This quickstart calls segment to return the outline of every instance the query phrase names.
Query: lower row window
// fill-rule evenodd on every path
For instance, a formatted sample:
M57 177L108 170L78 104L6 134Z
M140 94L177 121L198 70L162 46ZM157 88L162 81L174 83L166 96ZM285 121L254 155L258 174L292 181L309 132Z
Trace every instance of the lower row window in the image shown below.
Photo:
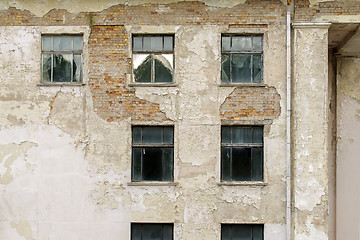
M131 240L173 240L173 224L169 223L131 223ZM221 224L221 240L264 240L264 224Z
M221 240L263 240L264 238L264 225L262 224L222 224L221 229Z
M153 223L132 223L131 226L131 240L173 240L173 224L163 223L165 224Z

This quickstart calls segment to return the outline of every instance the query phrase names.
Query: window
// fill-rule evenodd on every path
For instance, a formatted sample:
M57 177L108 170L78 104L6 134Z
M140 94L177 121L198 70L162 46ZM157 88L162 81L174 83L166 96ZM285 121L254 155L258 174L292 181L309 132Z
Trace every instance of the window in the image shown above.
M52 36L48 35L42 35L42 82L46 83L61 82L81 82L82 74L82 36L74 35L75 36L67 35L56 35Z
M173 160L174 152L173 154L174 146L173 127L165 126L154 127L134 126L132 130L132 181L173 181Z
M247 36L227 35L223 35L221 40L222 50L222 71L221 75L222 83L262 83L262 67L263 63L262 40L262 36Z
M263 126L222 126L221 147L221 177L222 181L263 181Z
M173 224L167 224L169 223L164 224L148 223L132 223L131 226L131 240L173 240Z
M134 35L132 44L133 60L133 81L140 83L164 83L173 82L174 56L174 37L171 35Z
M263 228L264 230L264 225L260 224L222 224L221 229L221 240L240 240L238 239L245 240L262 240L264 239Z

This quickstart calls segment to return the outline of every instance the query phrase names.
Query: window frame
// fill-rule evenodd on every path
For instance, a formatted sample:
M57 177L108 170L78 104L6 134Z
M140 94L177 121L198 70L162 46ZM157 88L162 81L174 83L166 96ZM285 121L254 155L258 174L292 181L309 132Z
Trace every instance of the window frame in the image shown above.
M174 182L174 126L170 125L159 126L137 125L132 125L132 146L131 169L131 182ZM144 172L144 155L147 153L143 150L150 148L155 149L160 149L161 153L161 167L162 165L161 179L156 180L150 179L145 179ZM146 128L161 128L161 133L162 143L144 143L144 138L143 129ZM141 155L140 164L141 168L140 173L140 178L135 177L135 149L141 149ZM171 149L171 160L170 158L171 171L170 175L165 174L166 168L166 160L164 156L165 149ZM165 135L165 128L171 128L172 132L172 143L165 143L164 137ZM134 142L134 128L141 128L141 143ZM167 175L171 179L164 179Z
M254 239L254 229L255 225L256 227L260 226L261 232L261 240L264 240L264 224L221 224L221 240L232 240L233 230L232 232L233 227L245 227L245 226L250 228L251 234L251 240L257 240L259 239ZM228 227L230 227L230 239L226 238L225 238L223 234L224 234L225 230L224 231L225 226Z
M161 240L167 240L169 239L164 239L164 226L171 226L171 235L172 235L170 240L174 240L174 224L172 223L131 223L130 239L133 240L139 240L134 238L134 230L135 226L139 226L139 224L141 229L140 240L143 238L144 231L143 233L144 227L145 226L149 226L151 225L156 226L160 225L161 227Z
M241 84L251 84L260 85L264 83L264 34L243 34L227 33L222 35L220 40L221 44L220 51L221 49L221 72L220 76L221 84L224 85L228 84L232 85ZM250 81L233 81L233 77L231 64L233 55L251 55L251 76ZM243 38L249 37L252 39L256 37L260 37L261 46L261 50L257 51L252 49L247 51L245 50L224 50L223 45L223 37L230 37L230 48L232 48L232 41L233 37L245 37ZM261 78L259 82L254 82L254 68L253 59L254 55L260 55L261 59ZM229 81L223 81L223 55L229 55ZM253 46L253 39L251 43Z
M221 148L220 155L220 179L221 183L242 183L246 182L253 183L264 183L265 177L264 171L265 167L264 168L265 163L264 158L264 125L222 125L220 133L221 134L220 141ZM232 156L233 149L250 149L250 179L246 179L242 180L235 179L233 172L233 154ZM251 136L252 142L238 143L232 143L233 135L233 128L244 128L242 129L248 128L252 129L251 132ZM260 158L261 165L259 170L261 177L260 179L255 179L253 172L253 164L255 164L253 158L253 149L260 148L261 150L261 160ZM224 176L224 162L225 160L223 156L226 149L230 149L229 164L228 162L229 168L229 176ZM261 128L262 135L261 136L261 143L257 142L254 143L254 128ZM224 134L223 132L225 128L230 128L230 143L224 141ZM259 159L256 160L259 161Z
M82 84L83 82L84 59L84 33L78 33L70 34L72 33L53 34L49 33L45 33L41 35L41 63L40 61L41 69L41 83L44 84ZM53 50L53 46L51 50L43 50L44 37L52 37L52 46L54 42L54 37L63 37L61 36L68 37L81 37L81 50ZM54 55L58 54L67 54L72 56L71 67L70 81L54 81ZM44 81L44 55L51 55L51 72L50 81ZM80 72L79 81L74 81L74 71L73 67L74 59L74 55L80 56ZM74 38L72 38L72 49L74 46Z
M166 33L162 34L163 33L155 34L145 34L137 33L131 35L131 50L132 56L131 54L132 59L131 70L131 81L133 84L137 84L154 85L174 84L175 61L175 35L170 33ZM155 82L156 78L155 76L156 72L155 67L155 60L154 56L157 55L162 55L164 54L171 54L173 59L172 60L172 76L171 81L163 82ZM144 37L161 37L163 38L162 43L162 48L164 48L164 42L165 37L172 37L172 50L134 50L134 38L136 38L137 37L142 37L142 45L144 45ZM139 55L141 54L149 54L151 57L151 76L150 81L145 82L137 81L135 79L134 55Z

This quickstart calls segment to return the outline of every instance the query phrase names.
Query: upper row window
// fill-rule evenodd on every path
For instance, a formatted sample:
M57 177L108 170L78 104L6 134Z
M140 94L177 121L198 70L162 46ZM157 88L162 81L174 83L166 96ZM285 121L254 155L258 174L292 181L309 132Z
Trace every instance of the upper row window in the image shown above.
M141 83L166 83L173 82L174 58L174 39L173 35L134 35L133 38L132 50L133 56L133 81Z
M82 36L76 35L57 35L51 36L44 35L42 38L42 82L46 83L67 82L81 82L82 74Z
M261 83L262 81L263 56L262 43L262 36L250 36L228 35L223 35L221 40L222 58L222 68L221 75L222 83Z

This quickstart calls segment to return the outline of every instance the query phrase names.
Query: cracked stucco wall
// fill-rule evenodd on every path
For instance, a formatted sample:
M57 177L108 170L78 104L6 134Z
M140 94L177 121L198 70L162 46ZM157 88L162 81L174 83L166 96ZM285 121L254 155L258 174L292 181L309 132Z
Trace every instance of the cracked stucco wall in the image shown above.
M175 227L175 240L186 239L220 239L220 223L265 223L266 239L285 239L285 110L285 81L286 77L285 20L280 15L259 26L229 28L227 24L209 24L205 26L194 24L169 24L165 27L150 24L138 26L129 23L113 26L63 26L62 21L56 26L0 26L0 105L1 109L0 120L0 239L60 239L129 239L131 222L173 222ZM252 185L228 186L220 184L220 134L221 124L252 124L264 124L265 184L261 186ZM173 124L175 131L175 186L131 186L131 124ZM132 33L157 32L175 33L175 71L176 85L171 87L128 87L129 62L131 58L130 47L127 42ZM222 33L264 34L264 87L220 87L221 50L220 41ZM84 37L84 86L44 86L40 84L41 37L42 33L82 33ZM114 102L121 101L118 90L141 102L155 112L154 116L143 116L133 109L126 111L120 107L109 113L99 108L106 107L112 97ZM249 96L248 91L260 97L249 97L247 105L266 106L265 114L261 109L247 118L236 113L234 118L223 111L222 106L228 108L229 96L234 99ZM118 48L115 55L111 55L111 42L106 45L97 43L99 34L105 29L125 45ZM274 5L281 14L285 8L277 0ZM107 55L116 58L116 62L110 62ZM98 24L101 19L107 12L98 15ZM51 14L64 14L61 9ZM214 7L216 13L221 12L219 7Z
M360 179L357 171L359 168L359 155L360 117L360 84L359 80L360 72L360 58L340 58L337 59L338 68L337 79L338 92L337 90L337 114L338 118L337 125L337 174L336 178L337 182L336 188L337 194L337 237L343 239L359 239L359 215L360 209L357 203L360 197L360 193L356 186Z

